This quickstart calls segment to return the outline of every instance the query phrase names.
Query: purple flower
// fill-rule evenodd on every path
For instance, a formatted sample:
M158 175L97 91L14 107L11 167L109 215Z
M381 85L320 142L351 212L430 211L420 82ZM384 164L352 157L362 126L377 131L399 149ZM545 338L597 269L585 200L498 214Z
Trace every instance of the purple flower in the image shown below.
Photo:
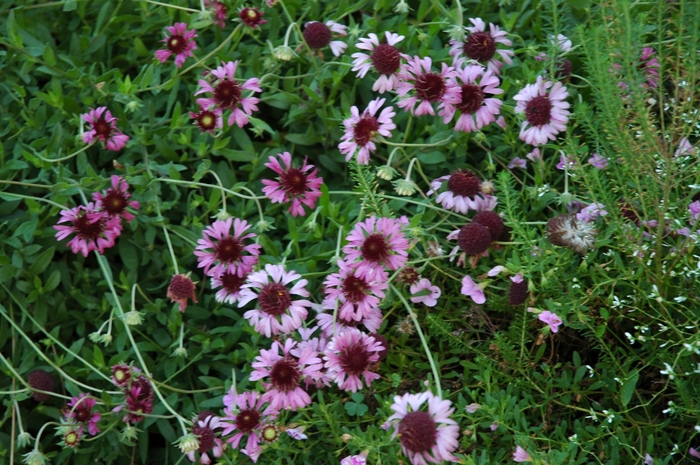
M564 170L566 166L570 169L576 164L575 160L570 159L569 157L561 153L559 162L556 166L556 168L560 170Z
M279 175L276 181L265 179L261 180L265 186L261 191L274 203L291 203L288 211L293 217L305 215L304 205L313 209L317 200L321 195L320 188L324 180L316 176L318 170L313 165L307 164L305 158L301 168L297 168L292 165L290 152L283 152L277 156L285 164L284 168L276 157L269 156L269 162L264 165Z
M427 195L431 195L440 189L447 180L447 189L439 194L436 199L437 203L441 204L443 208L466 214L469 210L480 211L491 211L497 206L497 197L482 192L482 181L472 172L467 170L457 169L449 175L440 177L431 182L431 190L427 192Z
M508 168L511 169L518 167L516 168L526 169L527 167L527 160L517 157L516 157L509 163Z
M84 143L92 144L96 138L106 145L107 150L116 151L121 150L129 139L129 137L120 132L116 125L117 118L113 117L110 111L105 107L98 107L81 116L83 120L90 124L91 128L90 130L82 134Z
M538 161L542 161L542 156L540 152L539 148L535 147L531 152L526 155L527 160L528 159L534 163Z
M249 273L257 262L262 246L258 244L244 244L244 239L255 237L254 233L244 234L251 226L245 221L235 218L230 218L224 221L218 220L203 230L203 238L198 240L198 244L195 248L194 254L198 257L198 267L203 268L206 275L219 279L227 272L237 274L240 278ZM233 226L233 234L230 233Z
M394 218L386 218L373 215L363 221L357 223L346 239L348 243L344 246L343 251L346 255L347 262L351 263L358 259L362 260L356 265L356 277L373 279L374 273L386 267L392 270L397 270L405 264L408 258L407 250L409 245L408 241L402 231L403 225L401 221Z
M59 242L74 233L75 235L66 245L71 247L71 251L76 255L79 251L85 258L93 250L103 255L105 249L113 247L116 239L121 233L122 229L120 216L112 217L105 211L99 211L91 201L85 206L80 206L60 212L61 217L54 227L57 232L55 236ZM61 223L68 223L71 225L61 225Z
M341 460L340 465L366 465L367 463L366 459L366 455L364 452L358 455L350 456L345 457Z
M495 121L500 112L502 101L488 96L502 94L503 90L497 87L501 83L496 75L480 66L472 65L461 68L462 60L460 59L455 64L457 71L457 78L462 82L459 86L460 92L460 99L458 103L454 104L447 102L439 113L443 118L443 122L447 124L454 116L458 109L461 113L455 125L455 131L474 132Z
M370 102L366 110L360 114L359 109L355 106L351 106L351 117L344 120L345 132L341 138L342 142L338 146L339 151L346 156L346 161L349 161L357 152L357 162L360 164L368 164L370 156L370 152L374 152L376 148L374 140L378 134L387 138L391 136L391 130L397 128L393 122L393 118L396 114L391 106L384 108L378 117L374 116L387 99L382 98L378 98Z
M513 454L513 460L518 463L527 462L532 460L531 456L521 447L517 446L515 451Z
M692 146L689 141L687 137L683 137L679 143L678 149L674 152L674 157L683 156L690 156L697 153L697 149Z
M538 319L543 322L547 324L553 333L558 332L558 328L562 323L561 318L556 314L549 311L543 311L538 315Z
M496 75L500 75L500 70L504 63L512 64L513 51L508 49L498 49L496 44L501 44L511 48L512 42L506 38L506 32L500 30L500 28L492 23L489 23L490 32L486 30L486 23L480 18L468 18L473 25L465 28L469 33L464 42L454 40L450 40L451 47L449 52L455 61L463 57L479 62L489 70ZM499 60L494 56L498 53L503 62Z
M465 408L466 412L471 414L476 412L477 411L483 407L480 404L476 403L471 403Z
M249 90L255 92L262 92L258 78L250 78L242 85L237 82L234 77L239 61L225 63L209 73L217 79L212 84L205 79L197 81L201 88L193 95L209 92L213 96L206 98L200 98L195 101L203 109L207 109L213 106L222 110L232 110L227 124L231 126L235 124L242 128L248 123L248 116L258 109L257 104L260 99L252 96L243 97L242 90Z
M163 50L157 50L155 53L157 59L163 64L171 55L175 54L175 64L180 69L188 56L193 56L192 51L198 49L194 39L197 35L194 29L187 31L188 23L180 22L166 28L168 32L162 42L166 44L167 48Z
M602 156L597 153L594 153L592 157L588 159L588 163L592 165L594 167L598 169L604 169L608 167L608 159Z
M655 50L651 47L643 47L638 66L639 69L643 70L646 79L649 87L656 88L658 87L660 79L660 74L659 72L661 65L659 61L655 56Z
M431 72L432 61L430 57L422 58L415 56L408 59L408 63L404 65L398 75L400 81L396 88L396 92L401 98L398 103L398 107L408 111L415 116L428 114L434 117L435 113L432 103L437 103L440 110L447 104L458 105L461 101L460 88L454 79L458 73L454 68L443 63L441 73ZM414 95L406 96L413 90Z
M599 217L603 217L609 213L604 209L606 207L601 203L592 203L586 207L576 214L577 219L582 222L592 222Z
M373 381L381 377L374 371L379 360L379 353L386 349L379 341L355 328L348 328L336 334L326 346L324 355L325 367L330 378L337 383L339 388L347 391L356 392L363 388L363 380L366 388Z
M410 299L413 303L423 303L429 307L433 307L437 304L437 300L441 294L441 290L438 286L434 286L428 279L423 278L409 287L412 295Z
M475 283L471 277L467 275L463 278L462 283L461 294L468 296L476 303L481 304L485 303L486 299L483 291L481 287Z
M363 50L367 50L370 54L360 52L352 54L353 62L353 66L352 71L357 71L357 77L363 78L370 69L373 68L382 75L377 79L373 85L372 90L381 94L387 91L394 90L399 81L397 74L400 68L402 55L395 46L406 37L387 31L385 32L386 44L380 44L378 36L373 33L368 34L368 38L360 38L356 47Z
M700 200L691 203L688 208L691 215L694 220L697 219L700 215Z
M566 126L570 113L567 109L571 106L565 100L568 96L568 90L559 82L544 81L542 76L538 76L536 83L528 85L513 98L518 102L515 108L515 113L525 113L525 119L521 126L520 139L529 144L536 146L544 144L551 140L555 140L558 133L566 130Z

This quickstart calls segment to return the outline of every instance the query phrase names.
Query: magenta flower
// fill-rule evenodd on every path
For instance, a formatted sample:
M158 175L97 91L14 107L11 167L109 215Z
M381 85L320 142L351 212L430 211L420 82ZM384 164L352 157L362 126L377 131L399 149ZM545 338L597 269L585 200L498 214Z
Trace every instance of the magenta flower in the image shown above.
M134 219L134 215L126 210L129 207L135 209L139 209L140 205L138 201L129 200L132 195L128 192L129 184L122 177L115 175L111 175L111 183L112 187L108 189L104 194L96 192L92 194L96 209L106 212L109 217L123 218L129 222Z
M475 283L471 277L467 275L463 278L462 283L462 287L460 292L464 295L469 296L475 303L480 304L485 303L486 299L483 290L480 286Z
M221 436L225 437L236 432L225 441L230 444L232 448L238 448L244 436L248 435L247 441L242 450L245 454L251 457L258 457L261 449L259 443L263 440L261 433L264 426L272 423L276 418L279 412L269 406L265 406L266 403L258 392L245 392L237 395L232 387L229 392L223 399L225 416L221 424L224 428Z
M397 128L393 122L393 118L396 114L391 106L383 109L378 118L374 116L387 99L382 98L378 98L370 102L366 110L361 114L356 106L351 107L351 117L344 120L345 133L341 138L342 142L338 146L340 152L346 155L346 161L349 161L356 152L358 164L368 164L370 153L376 151L376 146L373 140L378 134L385 137L391 137L391 130Z
M326 348L324 358L328 375L337 383L339 388L343 390L355 392L363 387L362 379L367 388L373 380L381 377L372 371L372 366L379 362L379 352L387 349L373 337L365 334L355 328L348 328L336 334L331 340Z
M525 113L525 120L522 124L520 132L520 139L529 144L537 146L544 144L549 140L555 140L558 133L566 130L566 126L569 116L569 103L564 100L568 97L568 91L560 82L543 81L542 76L538 76L536 83L528 85L513 98L518 102L515 108L516 113Z
M347 47L347 44L341 41L333 41L333 32L340 36L347 36L347 27L333 21L329 20L325 24L317 21L312 21L305 23L303 35L306 43L313 50L319 50L324 48L330 46L332 53L337 57L341 55Z
M288 211L293 217L305 215L303 204L313 209L317 200L321 195L320 188L324 180L316 176L318 170L313 165L307 164L307 159L305 158L301 168L292 167L291 156L290 152L283 152L277 156L284 164L284 168L276 157L269 156L269 162L264 165L273 170L279 175L276 181L263 179L262 183L266 186L261 191L274 203L291 203Z
M653 47L643 47L640 58L640 62L637 67L644 72L644 76L648 84L648 87L657 88L660 80L660 72L659 72L661 65L657 57L654 56L656 52Z
M311 399L307 392L299 385L303 377L320 378L321 374L322 362L317 353L309 346L305 347L296 358L291 352L297 343L291 339L287 339L283 344L274 340L271 349L267 350L262 349L252 364L254 370L251 374L249 380L254 381L267 378L270 382L262 382L266 392L262 396L263 401L269 401L271 408L276 410L289 409L294 411L311 403ZM282 349L282 354L278 353Z
M72 252L76 255L79 251L86 258L91 251L95 250L102 255L105 249L114 247L116 238L122 233L121 217L110 217L105 211L98 211L92 201L85 206L79 206L69 210L64 210L60 212L61 217L53 229L57 230L56 239L61 241L74 232L75 236L66 245L71 247ZM70 225L59 225L62 223L70 223Z
M328 276L324 282L325 292L325 298L322 305L324 309L333 310L337 307L339 317L348 321L359 321L370 316L372 311L377 308L385 295L384 291L388 288L388 274L383 270L379 270L370 278L357 276L356 269L349 263L339 260L338 265L340 269L338 273L334 273Z
M394 414L387 420L394 423L393 437L398 436L403 452L409 459L413 465L427 465L427 462L438 463L445 461L455 462L459 459L452 454L458 448L459 426L450 416L454 411L449 400L443 400L429 392L418 394L411 394L407 393L402 396L395 396L392 407ZM427 412L421 410L421 406L427 402Z
M560 317L554 313L547 311L543 311L538 315L538 319L543 322L547 324L553 333L558 332L558 327L563 323Z
M248 8L250 7L245 7L240 10L239 15L240 20L252 29L257 29L263 24L267 23L267 20L263 19L264 12L261 12L258 7Z
M361 260L356 266L355 276L363 278L373 279L373 275L385 266L391 270L396 270L404 266L408 258L407 250L409 243L401 229L403 225L401 221L393 218L377 217L373 215L366 220L358 223L346 238L348 242L342 250L346 255L346 261L350 263L356 260Z
M82 436L84 426L86 426L90 434L94 436L100 431L96 424L101 420L101 415L98 411L93 412L92 410L97 401L89 394L80 393L78 397L72 397L64 409L64 415L66 422L73 424L78 424L77 428L78 436Z
M227 9L225 5L221 2L217 0L204 0L204 7L214 10L215 16L212 23L222 28L225 28L227 16Z
M381 93L393 90L399 82L397 74L400 68L402 54L394 45L406 38L397 34L385 31L386 43L380 44L378 36L373 33L368 34L368 38L360 38L356 47L363 50L367 50L370 54L360 52L352 54L353 62L353 66L352 71L357 71L357 77L364 78L367 72L373 68L380 73L380 76L373 85L372 90Z
M311 302L305 299L292 300L292 295L307 297L311 294L304 288L308 282L305 278L300 280L301 276L294 271L285 271L283 265L265 264L265 270L250 273L247 283L242 286L238 303L239 309L252 300L257 299L258 308L245 312L244 317L260 333L268 337L281 333L288 334L300 327L308 314L307 308L311 306ZM291 289L286 288L290 283L299 280Z
M202 132L206 132L213 133L217 129L223 129L222 109L211 104L206 109L201 107L199 113L190 112L190 117L194 120L194 124L200 128Z
M203 231L203 238L198 240L194 253L198 258L198 268L204 268L205 274L221 280L222 275L227 272L235 274L241 278L249 273L257 262L261 247L259 244L244 245L243 239L255 237L254 233L244 234L251 226L244 220L230 218L224 221L218 220ZM231 231L232 224L234 230L232 236Z
M598 169L604 169L608 167L608 159L602 156L597 153L594 153L592 157L588 159L588 163L592 165L594 167Z
M437 304L437 300L441 295L441 289L437 286L433 285L428 279L423 278L410 286L410 291L413 296L409 299L414 303L422 303L429 307L433 307Z
M517 446L515 451L513 454L513 460L518 463L527 462L532 460L531 456L520 446Z
M427 191L427 195L431 195L440 189L445 181L447 181L447 190L439 194L436 199L437 203L442 205L446 209L452 210L459 213L466 214L469 210L478 211L491 211L497 206L497 198L491 194L482 193L482 182L472 171L459 169L454 171L451 175L444 176L436 179L431 182L431 190Z
M361 320L357 321L350 318L344 318L340 314L335 322L333 318L333 313L317 313L316 319L325 336L330 337L349 328L353 328L361 324L364 326L368 333L376 333L382 325L382 312L378 307L374 307L365 311Z
M223 303L234 304L240 297L240 290L247 280L248 275L240 276L235 272L227 271L223 272L219 278L211 277L211 286L212 290L216 289L220 287L215 296L215 298L218 302Z
M91 125L91 129L82 135L84 143L92 144L96 138L105 145L108 150L115 151L121 150L129 139L129 137L120 132L116 125L117 118L113 117L110 111L105 107L98 107L81 116L82 119Z
M320 329L319 325L308 328L301 327L297 330L302 339L297 344L290 352L293 356L299 358L304 350L308 347L313 351L320 354L324 353L328 344L328 340L323 332L317 337L311 337L313 333ZM323 367L319 370L320 376L316 373L312 376L305 376L301 378L307 390L312 385L318 389L330 386L333 380L328 376L327 369Z
M472 65L461 68L462 61L458 60L455 65L457 69L457 76L461 82L460 87L460 100L455 104L446 103L440 113L445 124L451 121L458 109L461 113L455 125L455 131L474 132L495 121L500 112L502 100L486 96L502 94L503 90L497 87L501 83L496 75L480 66Z
M125 391L126 403L118 406L111 411L115 413L120 411L125 408L127 411L121 421L127 422L133 425L143 420L144 415L152 412L153 406L154 393L149 381L143 376L139 376L138 378L132 379ZM138 372L137 369L132 367L132 372Z
M218 79L211 84L205 79L198 81L200 88L194 95L208 92L212 93L212 97L196 99L197 104L204 109L208 108L213 105L223 110L232 110L227 124L231 126L235 123L241 128L248 123L248 117L257 109L258 98L252 96L242 97L243 90L250 90L254 92L262 92L258 78L250 78L242 86L233 78L239 61L225 63L210 73Z
M454 79L457 74L454 68L443 63L441 73L431 72L432 61L430 57L422 58L415 56L408 59L408 63L403 65L398 75L400 81L396 87L397 94L402 98L398 103L398 107L406 109L416 116L428 114L434 117L435 113L432 104L438 102L438 109L442 109L447 104L458 105L461 101L460 88ZM414 95L407 97L410 91L414 91Z
M224 449L223 442L216 436L217 430L222 427L220 418L203 412L196 418L191 432L198 437L199 443L198 449L193 451L189 451L186 455L191 462L196 462L196 452L200 452L199 464L210 465L212 461L208 454L210 451L214 458L221 457Z
M165 38L161 42L165 43L167 48L163 50L157 50L155 53L157 59L163 64L171 55L175 54L175 63L178 68L181 68L187 57L193 56L192 51L198 49L194 39L197 35L194 29L187 31L188 23L180 22L166 28L170 35L165 32Z
M480 18L468 18L473 26L464 28L470 32L463 43L455 40L450 40L451 47L449 52L454 60L464 57L474 60L489 68L487 69L496 75L500 75L500 70L504 63L512 64L511 58L514 54L513 50L503 49L498 49L496 44L501 44L508 47L512 46L512 42L506 38L506 33L492 23L489 23L490 32L486 30L486 23ZM497 52L503 61L498 60L495 56Z
M114 383L117 387L127 387L132 377L132 368L127 365L118 364L111 366L112 375L111 378Z

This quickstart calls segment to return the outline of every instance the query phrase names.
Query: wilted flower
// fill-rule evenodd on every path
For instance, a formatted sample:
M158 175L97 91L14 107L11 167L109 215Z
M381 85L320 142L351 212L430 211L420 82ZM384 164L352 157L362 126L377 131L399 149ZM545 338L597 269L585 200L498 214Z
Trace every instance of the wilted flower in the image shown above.
M190 277L189 274L180 274L173 276L167 289L167 297L179 304L179 311L184 312L187 306L187 301L191 298L194 303L197 303L195 292L196 288L195 284Z
M598 169L604 169L608 167L608 159L602 156L597 153L594 153L592 157L588 159L588 163L592 165L594 167Z

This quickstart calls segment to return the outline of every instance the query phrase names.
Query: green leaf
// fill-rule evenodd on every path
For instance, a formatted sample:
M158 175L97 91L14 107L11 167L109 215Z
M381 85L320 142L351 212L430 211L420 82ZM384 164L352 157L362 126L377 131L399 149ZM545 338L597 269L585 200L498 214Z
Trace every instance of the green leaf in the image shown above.
M40 255L36 259L32 265L28 268L29 274L36 275L44 271L51 261L53 257L55 251L55 247L51 247L46 250Z
M9 265L4 265L0 266L0 283L6 282L13 278L17 272L17 267L7 264Z
M43 56L45 61L51 66L55 66L56 64L56 60L55 55L52 48L50 44L47 44L44 50Z
M636 371L628 377L623 383L620 390L621 402L623 406L627 406L631 400L635 390L637 383L639 379L639 371Z
M94 344L93 349L93 359L96 366L100 368L104 366L105 366L105 362L103 354L99 346Z
M426 153L417 153L417 157L422 163L427 164L432 164L445 163L446 159L445 155L439 151L434 151Z
M295 134L289 133L284 136L286 140L292 143L305 146L313 145L316 141L315 138L309 137L304 134Z
M63 11L66 12L74 11L77 7L77 0L66 0L66 1L63 7Z

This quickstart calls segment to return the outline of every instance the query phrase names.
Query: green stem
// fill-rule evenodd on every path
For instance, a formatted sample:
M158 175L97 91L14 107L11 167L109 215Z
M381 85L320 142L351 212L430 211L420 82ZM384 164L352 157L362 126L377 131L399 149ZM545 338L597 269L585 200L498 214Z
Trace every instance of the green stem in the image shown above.
M385 139L380 136L377 140L380 142L390 146L399 147L431 147L443 145L452 139L452 135L444 139L434 143L426 144L422 144L400 143L396 143L390 142Z
M145 1L152 4L180 10L196 13L200 13L200 10L193 9L169 4L163 3L153 0L143 0Z
M65 206L44 198L26 195L19 194L8 192L2 192L1 195L6 195L15 196L20 198L36 200L45 202L50 204L60 209L61 210L68 210Z
M61 158L53 159L46 158L42 156L37 153L34 154L43 161L45 161L51 163L55 163L67 160L76 156L81 153L85 151L89 148L94 145L94 143L90 143L92 144L87 145L81 149L71 154Z

